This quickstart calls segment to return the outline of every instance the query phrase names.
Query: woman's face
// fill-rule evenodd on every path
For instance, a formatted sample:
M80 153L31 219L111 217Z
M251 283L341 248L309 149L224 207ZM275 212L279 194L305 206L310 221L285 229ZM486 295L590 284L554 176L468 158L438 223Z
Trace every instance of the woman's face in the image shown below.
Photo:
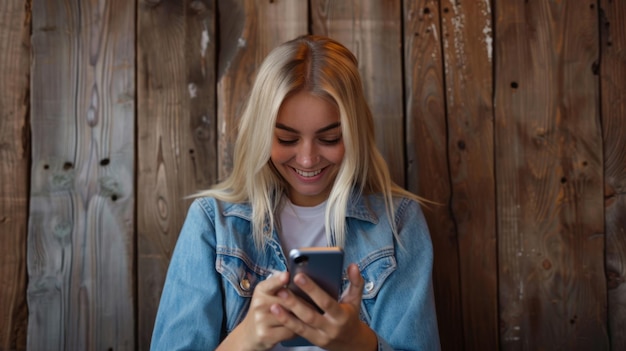
M290 200L295 204L301 206L315 206L325 201L328 197L337 174L345 152L338 108L328 101L309 92L303 91L290 96L283 101L277 118L271 152L271 161L288 184Z

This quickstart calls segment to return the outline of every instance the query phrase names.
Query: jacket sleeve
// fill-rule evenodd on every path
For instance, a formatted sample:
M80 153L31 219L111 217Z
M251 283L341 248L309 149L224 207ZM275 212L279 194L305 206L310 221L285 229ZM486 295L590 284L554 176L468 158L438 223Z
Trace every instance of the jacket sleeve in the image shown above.
M440 350L440 346L432 281L433 250L430 236L424 216L418 203L412 200L402 200L396 210L395 220L400 244L396 245L395 254L398 268L390 275L378 294L376 306L372 312L372 328L378 333L379 351L406 350Z
M223 299L219 276L215 269L216 256L215 243L215 226L209 213L211 209L204 206L199 200L195 200L190 208L176 244L168 270L157 314L151 342L151 350L210 350L215 349L224 332L222 327L224 318L221 310Z

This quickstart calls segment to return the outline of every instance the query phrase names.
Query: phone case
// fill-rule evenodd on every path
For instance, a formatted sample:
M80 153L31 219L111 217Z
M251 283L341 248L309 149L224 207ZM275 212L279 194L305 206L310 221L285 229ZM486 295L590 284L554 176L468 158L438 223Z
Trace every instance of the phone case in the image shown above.
M344 254L342 249L338 247L311 247L307 248L294 249L290 251L289 267L290 277L289 289L316 308L321 313L323 313L311 299L292 282L293 277L300 272L304 273L314 281L332 297L338 300L342 281L343 259ZM312 345L309 341L301 337L292 339L281 342L282 346L308 346Z

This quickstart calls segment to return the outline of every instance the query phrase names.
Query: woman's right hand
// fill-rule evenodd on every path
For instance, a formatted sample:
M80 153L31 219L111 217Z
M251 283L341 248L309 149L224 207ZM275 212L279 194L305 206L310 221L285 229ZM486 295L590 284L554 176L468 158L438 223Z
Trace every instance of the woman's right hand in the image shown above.
M288 285L289 277L289 272L283 272L273 275L264 281L259 283L254 290L249 309L245 318L224 340L215 351L226 350L259 351L264 350L268 350L281 341L292 338L296 335L277 321L272 311L280 308L279 305L280 298L276 295Z

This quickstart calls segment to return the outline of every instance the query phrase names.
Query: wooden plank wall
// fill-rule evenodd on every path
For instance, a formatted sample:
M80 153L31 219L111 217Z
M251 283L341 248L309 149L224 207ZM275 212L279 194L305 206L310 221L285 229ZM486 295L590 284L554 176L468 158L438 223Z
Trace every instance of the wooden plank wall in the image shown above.
M230 172L238 117L260 62L273 46L303 33L332 35L355 52L376 120L379 147L390 164L394 180L433 202L424 205L435 248L434 284L443 350L626 350L626 54L626 4L615 0L561 1L348 0L218 0L7 0L0 4L0 270L0 350L147 350L166 269L190 200L185 197L210 185Z
M26 245L27 239L29 166L30 150L29 125L29 85L30 27L31 15L29 6L20 1L5 1L0 4L0 350L25 350L28 312L26 301L27 274L26 269Z

